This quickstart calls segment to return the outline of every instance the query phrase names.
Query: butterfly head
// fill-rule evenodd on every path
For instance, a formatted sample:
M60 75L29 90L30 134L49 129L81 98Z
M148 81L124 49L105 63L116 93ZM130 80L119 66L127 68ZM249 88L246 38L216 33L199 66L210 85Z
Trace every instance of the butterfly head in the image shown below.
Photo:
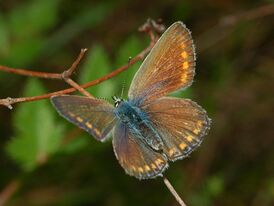
M117 107L121 104L120 103L124 101L124 100L118 97L114 96L112 98L114 101L114 106Z

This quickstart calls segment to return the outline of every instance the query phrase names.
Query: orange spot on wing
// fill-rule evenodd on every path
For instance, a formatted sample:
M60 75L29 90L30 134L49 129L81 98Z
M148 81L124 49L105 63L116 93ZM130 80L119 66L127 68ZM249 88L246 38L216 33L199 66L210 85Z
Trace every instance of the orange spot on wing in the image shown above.
M199 134L203 125L203 121L198 121L197 124L197 126L196 130L195 128L193 132L196 134Z
M159 168L163 162L164 164L164 161L163 160L159 158L159 159L156 160L155 163Z
M69 116L73 117L77 116L73 113L71 112L68 112Z
M146 171L150 171L151 170L149 166L147 165L145 165L145 169Z
M185 138L190 142L193 140L193 136L189 135ZM195 130L194 130L195 131ZM195 133L195 132L194 133Z
M94 127L89 123L87 121L86 126L91 129Z
M151 165L152 170L153 169L156 169L157 168L153 162Z
M203 123L202 121L198 121L197 123L198 127L202 127Z
M189 63L187 61L183 63L183 70L185 70L189 68Z
M181 57L185 59L189 56L188 55L186 51L184 51L181 53Z
M169 156L173 156L176 152L176 148L173 148L169 150Z
M188 74L187 70L189 69L189 64L186 60L184 63L183 61L182 69L181 82L187 82L188 80Z
M199 134L200 130L201 129L196 129L198 128L194 129L194 131L192 131L196 134Z
M186 82L187 80L187 74L185 73L184 72L181 76L181 82Z
M188 146L184 143L182 143L178 146L183 150Z
M79 122L83 122L83 119L80 117L76 117L76 120Z
M138 167L138 171L141 173L145 172L144 171L142 167Z
M96 128L93 128L94 131L97 136L100 136L101 135L100 131Z

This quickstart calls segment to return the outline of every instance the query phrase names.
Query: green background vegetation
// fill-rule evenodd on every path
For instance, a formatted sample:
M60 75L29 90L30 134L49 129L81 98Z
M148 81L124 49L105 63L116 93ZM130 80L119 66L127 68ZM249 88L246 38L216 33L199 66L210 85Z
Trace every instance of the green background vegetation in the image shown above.
M192 154L190 158L172 163L166 174L186 203L191 206L210 205L234 206L251 205L274 205L274 149L273 115L274 39L274 15L252 17L245 11L254 10L265 4L273 4L273 1L222 0L172 1L155 0L149 1L124 0L116 1L28 0L24 1L10 0L0 2L0 64L16 68L25 68L36 71L61 72L71 64L82 47L90 49L73 78L79 82L84 83L102 76L127 63L128 59L144 49L149 43L148 37L137 32L137 28L149 17L156 19L162 17L164 24L169 25L178 20L183 21L192 32L197 50L197 64L195 80L191 88L175 95L192 98L206 109L213 121L211 129L200 148ZM143 205L173 205L177 204L160 179L141 181L126 175L113 154L111 141L102 144L58 116L48 99L36 102L16 104L11 111L4 107L0 107L0 198L13 181L21 183L6 205L18 206L71 205L102 205L106 206ZM37 95L66 88L66 84L60 81L36 79L0 72L0 98ZM112 79L88 89L95 96L110 99L112 95L119 95L124 84L127 91L132 78L141 63L137 63L128 70ZM239 21L229 24L227 16L238 17Z

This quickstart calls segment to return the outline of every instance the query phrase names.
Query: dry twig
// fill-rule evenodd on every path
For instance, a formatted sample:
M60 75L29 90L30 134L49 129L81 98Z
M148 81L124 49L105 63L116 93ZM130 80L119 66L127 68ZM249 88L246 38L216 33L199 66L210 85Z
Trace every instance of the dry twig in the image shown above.
M19 188L21 184L21 181L16 179L14 180L12 180L3 190L0 194L0 206L4 206L5 204L10 198Z
M186 205L182 199L178 194L167 178L164 176L163 175L163 180L166 186L169 190L173 196L174 196L178 203L182 206L186 206Z
M71 93L78 90L86 96L91 97L91 95L84 90L84 89L98 84L111 78L128 69L130 66L143 59L152 48L157 40L158 37L155 37L154 32L155 23L153 28L151 25L149 30L148 28L151 23L152 22L148 21L141 27L140 27L139 31L146 32L151 37L150 45L133 58L126 64L110 73L102 77L82 85L79 85L70 78L70 77L76 69L78 65L83 57L87 49L82 49L77 59L75 60L70 68L62 73L53 73L39 72L22 69L18 69L12 68L5 66L0 65L0 71L3 71L20 75L35 77L50 79L57 79L65 81L73 87L67 89L45 94L37 96L29 97L24 97L14 98L8 97L4 99L0 99L0 105L5 106L12 110L12 105L16 103L25 102L35 101L52 97L53 96L66 94Z

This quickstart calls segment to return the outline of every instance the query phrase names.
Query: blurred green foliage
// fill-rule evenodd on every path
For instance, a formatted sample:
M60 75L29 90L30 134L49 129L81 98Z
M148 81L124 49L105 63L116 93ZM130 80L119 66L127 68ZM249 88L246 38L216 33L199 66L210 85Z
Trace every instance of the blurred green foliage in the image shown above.
M98 78L125 64L149 44L148 38L138 33L137 28L149 17L162 19L168 25L181 19L192 31L198 54L196 75L192 87L171 95L193 99L205 108L213 120L212 129L199 149L192 154L190 158L172 163L166 174L188 205L274 205L273 125L273 94L271 94L274 64L273 59L273 16L259 17L247 21L243 20L231 26L222 25L223 18L228 15L247 14L242 12L257 8L272 1L163 1L95 1L33 0L23 1L0 1L0 64L16 68L26 68L37 71L54 72L61 72L71 64L81 48L90 48L73 78L80 83L85 83ZM112 150L111 141L101 144L86 133L70 124L60 117L47 100L17 104L12 112L0 107L0 203L3 192L12 180L17 179L21 182L21 186L6 204L11 206L24 205L103 205L107 206L142 205L176 205L175 200L164 186L160 178L154 180L140 181L126 175L116 160ZM61 82L22 77L17 75L0 72L0 98L38 95L68 87ZM105 82L87 89L91 93L96 97L109 99L114 95L120 96L123 87L125 87L124 98L134 75L142 62L139 62L125 72Z
M8 64L12 64L16 66L20 66L25 65L31 62L36 58L39 53L39 50L44 46L46 37L45 32L52 28L55 24L57 20L57 9L60 4L61 0L53 1L47 1L40 0L36 1L31 1L28 3L20 5L14 9L5 16L6 28L3 28L4 31L8 32L9 36L5 40L4 45L9 46L5 48L7 50L5 55L3 61Z
M107 55L106 56L106 51L101 47L103 46L95 45L91 50L90 54L87 57L85 62L84 63L82 71L80 75L79 76L79 83L86 83L92 80L94 80L101 77L106 74L108 74L111 70L111 66L110 61ZM94 95L94 96L109 97L114 93L114 81L110 80L110 81L103 82L101 88L100 86L87 88L87 91Z
M7 146L7 152L23 169L27 171L35 169L40 164L47 160L48 156L57 151L60 145L62 138L64 134L64 128L61 123L57 123L55 120L55 113L52 108L48 101L43 101L37 102L32 102L26 105L20 105L14 114L13 123L15 130L15 135L12 139ZM42 85L36 80L31 79L26 83L25 88L23 94L25 96L33 96L41 94L46 92Z

